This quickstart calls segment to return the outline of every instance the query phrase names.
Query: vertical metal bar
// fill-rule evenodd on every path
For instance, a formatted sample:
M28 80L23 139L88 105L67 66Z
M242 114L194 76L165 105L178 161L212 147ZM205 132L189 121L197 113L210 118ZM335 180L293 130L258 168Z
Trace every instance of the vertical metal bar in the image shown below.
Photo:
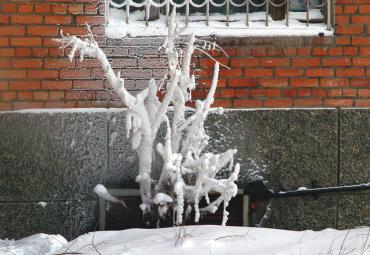
M126 5L126 24L129 24L129 22L130 8L131 0L127 0Z
M308 28L309 24L309 12L310 0L307 0L306 5L306 12L307 10L306 15L306 25Z
M246 0L246 26L249 26L249 0Z
M149 13L150 5L148 0L144 7L145 9L145 23L147 27L148 25L149 15L150 15Z
M327 4L326 2L327 8L327 30L331 30L331 10L332 6L331 5L331 1L329 0L327 0Z
M103 198L99 197L99 230L101 231L105 230L106 216L106 212L105 210L106 206L106 202Z
M243 195L243 226L249 226L249 200L250 200L248 195Z
M170 11L169 1L167 0L166 7L166 26L169 26L169 9Z
M211 1L207 0L205 1L207 1L206 4L206 26L209 26L209 2Z
M188 26L189 18L189 0L187 0L186 3L186 16L185 25Z
M290 0L286 0L286 26L289 27L289 14L290 4Z
M104 14L105 19L105 23L106 25L108 24L109 12L109 1L111 0L105 0L105 16Z
M268 21L269 7L269 0L266 0L266 7L265 8L266 12L265 19L265 24L267 28L268 25Z
M229 26L229 17L230 5L229 0L226 0L226 25Z

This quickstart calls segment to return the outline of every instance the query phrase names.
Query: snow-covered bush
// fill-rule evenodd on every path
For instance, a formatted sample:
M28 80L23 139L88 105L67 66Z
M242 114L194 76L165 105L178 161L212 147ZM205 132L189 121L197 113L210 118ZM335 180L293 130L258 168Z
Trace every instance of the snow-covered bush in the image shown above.
M219 154L204 152L209 139L204 129L204 123L214 101L214 96L217 85L220 64L215 60L213 79L207 97L203 100L196 100L194 109L187 107L186 102L192 100L191 93L196 87L196 81L190 70L192 54L196 50L206 53L208 49L223 50L214 43L196 39L192 34L188 37L184 48L176 48L175 39L179 36L174 19L174 11L168 29L168 34L159 50L166 54L168 62L167 72L161 82L150 79L147 87L135 96L129 93L124 86L124 80L119 73L115 74L104 52L100 49L91 32L88 37L82 40L74 36L66 35L57 40L63 48L72 47L68 58L73 59L76 52L80 52L81 62L85 56L98 59L110 84L127 107L126 128L128 137L131 137L132 149L136 150L139 162L139 173L136 179L140 186L142 204L139 206L144 213L154 213L163 218L171 209L175 224L182 224L184 216L190 214L193 209L195 213L195 222L198 222L202 212L214 213L222 202L224 207L222 224L225 225L228 218L228 213L226 209L230 201L237 193L236 181L239 173L240 164L233 164L233 157L237 150L231 149ZM234 170L227 179L217 179L216 174L227 166L230 171ZM162 142L155 143L160 126L165 128L165 137ZM204 197L208 205L200 209L199 203ZM209 193L215 193L219 196L212 202L209 198ZM159 91L165 92L161 102L157 95ZM158 162L163 162L158 170ZM160 154L161 160L155 156ZM221 113L222 109L215 109Z

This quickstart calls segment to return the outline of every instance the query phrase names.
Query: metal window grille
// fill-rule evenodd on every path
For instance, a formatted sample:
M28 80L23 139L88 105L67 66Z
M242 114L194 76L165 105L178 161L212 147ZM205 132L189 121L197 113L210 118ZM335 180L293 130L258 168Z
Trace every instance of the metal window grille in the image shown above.
M171 8L176 8L176 12L179 8L185 9L184 17L185 16L185 25L189 24L190 6L197 8L205 8L205 23L208 27L210 23L210 7L220 7L225 8L225 22L226 26L229 26L230 20L230 10L231 6L245 10L245 24L247 28L250 23L249 13L250 15L250 9L254 7L259 8L265 8L265 24L267 28L269 25L269 8L273 7L280 8L278 7L285 8L285 23L286 27L289 27L289 13L291 8L299 8L305 10L306 14L306 25L309 26L310 22L310 7L320 8L324 11L325 21L327 25L327 30L331 30L332 26L332 0L324 0L320 3L314 0L304 0L298 3L293 0L285 0L275 4L273 0L262 0L262 2L256 2L252 0L245 0L239 3L234 0L224 0L219 3L214 0L204 0L200 3L196 2L193 0L184 0L178 4L173 0L153 0L145 0L141 1L133 0L125 0L122 2L118 3L112 0L106 0L106 21L108 20L109 12L109 7L111 6L115 8L124 8L126 13L126 23L130 24L130 8L144 8L144 15L143 19L148 27L150 16L150 11L154 8L163 9L166 17L166 25L168 25Z

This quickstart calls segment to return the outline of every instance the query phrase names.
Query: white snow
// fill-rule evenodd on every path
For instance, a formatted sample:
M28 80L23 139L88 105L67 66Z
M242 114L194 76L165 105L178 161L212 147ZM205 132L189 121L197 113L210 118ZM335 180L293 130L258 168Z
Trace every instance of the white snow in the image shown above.
M68 243L66 239L60 235L50 235L39 233L41 234L36 234L16 241L12 240L0 240L0 254L3 255L48 255L57 254L59 250L64 249Z
M212 14L210 17L209 26L206 26L204 14L196 14L189 16L189 25L183 30L181 34L186 35L192 33L197 36L208 36L213 35L223 37L244 37L267 36L317 36L320 32L329 37L333 35L333 30L328 31L325 23L312 23L307 27L306 22L300 22L306 20L306 12L289 12L289 27L286 26L286 20L275 21L268 17L269 24L266 28L265 19L266 17L265 12L254 12L249 14L249 27L246 26L246 13L239 13L231 14L228 28L225 22L225 15L219 14ZM161 14L158 20L149 21L148 27L143 20L144 15L144 11L137 11L130 13L130 21L127 25L125 20L126 14L124 9L110 8L108 25L106 27L106 35L110 38L122 38L128 35L132 37L145 36L165 36L167 33L167 28L165 24L165 16ZM319 9L310 9L309 14L310 20L317 20L325 18ZM185 17L178 15L177 20L179 27L185 27Z
M168 195L164 193L157 193L154 198L153 201L156 204L162 204L169 203L173 202L173 199Z
M47 203L43 201L39 201L41 202L38 202L38 206L39 205L44 208L47 206Z
M92 232L81 236L67 243L63 237L59 236L39 234L17 241L0 241L0 254L9 254L26 255L37 254L41 255L48 254L79 254L92 255L96 254L107 255L162 255L167 254L186 255L190 254L195 255L276 255L325 255L329 254L342 255L370 255L370 227L365 227L347 230L326 229L321 231L292 231L262 228L240 227L230 227L198 225L193 226L165 228L159 229L132 229L120 231L110 231Z

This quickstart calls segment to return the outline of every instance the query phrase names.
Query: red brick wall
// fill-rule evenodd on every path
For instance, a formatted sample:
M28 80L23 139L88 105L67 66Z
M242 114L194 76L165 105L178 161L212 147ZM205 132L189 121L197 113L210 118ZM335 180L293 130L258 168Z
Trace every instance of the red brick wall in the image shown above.
M51 40L58 35L60 27L65 32L80 35L85 34L84 22L88 22L92 27L97 39L111 59L115 69L120 70L127 79L126 86L133 91L138 91L146 86L146 80L151 77L160 78L166 61L156 53L156 48L162 39L136 39L112 40L104 37L104 3L100 0L32 0L28 1L16 0L1 0L0 5L0 110L32 108L87 107L107 107L120 105L116 97L103 79L98 63L94 60L68 62L63 51L58 49L56 43ZM336 0L336 32L334 37L250 38L226 38L217 40L229 54L231 58L219 57L221 61L231 67L230 71L222 69L216 104L228 107L352 107L370 107L370 0ZM197 73L200 77L200 89L195 92L195 97L203 97L207 90L212 72L212 61L200 56L195 59Z

